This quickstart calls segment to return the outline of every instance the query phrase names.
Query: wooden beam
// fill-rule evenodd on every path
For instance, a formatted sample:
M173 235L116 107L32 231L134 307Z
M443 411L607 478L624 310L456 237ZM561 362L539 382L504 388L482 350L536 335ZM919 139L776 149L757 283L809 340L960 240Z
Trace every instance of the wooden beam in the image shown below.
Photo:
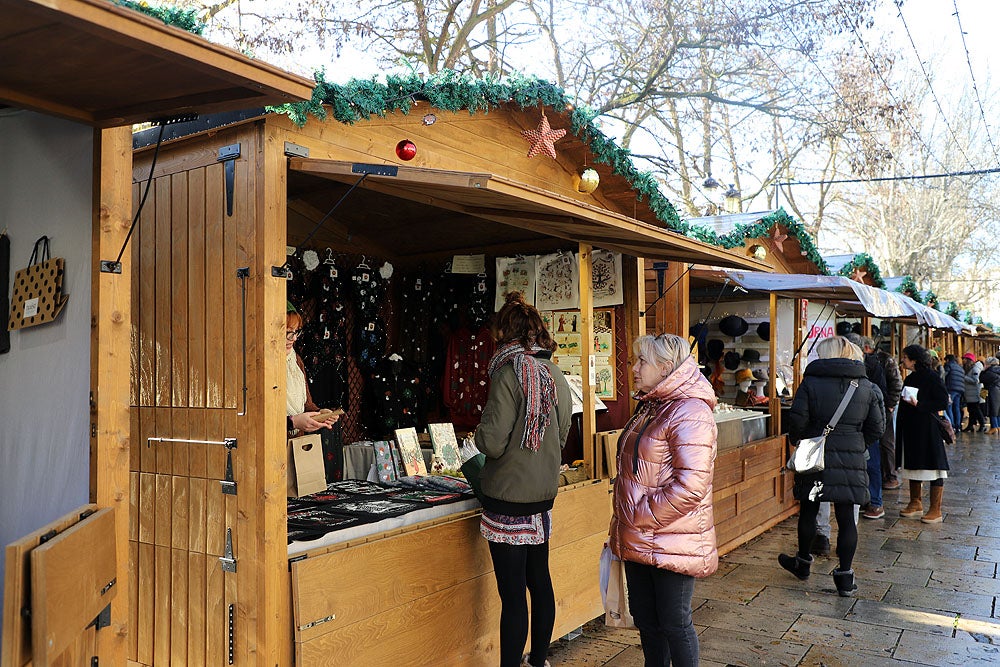
M623 285L626 339L625 344L629 350L636 339L646 333L645 304L644 258L625 255L623 259ZM630 413L636 408L636 401L632 396L635 390L633 377L630 368L626 367L625 372L627 379L626 383L630 404ZM630 353L626 358L632 358Z
M132 161L130 128L124 127L110 130L94 130L94 168L93 185L91 295L92 318L91 355L91 500L99 506L115 508L114 517L116 576L122 586L129 581L129 530L130 486L129 482L131 361L131 264L126 253L121 274L100 272L100 260L115 260L123 245L131 222L131 177ZM121 665L125 660L125 639L129 633L129 594L117 595L111 606L111 630L98 633L98 654L110 664Z
M592 347L589 343L594 337L592 285L592 246L585 244L579 244L579 291L581 316L580 331L583 343L581 347L581 368L583 392L583 408L581 433L585 465L589 478L596 478L599 469L595 453L596 415L595 376L594 357Z
M777 348L778 328L777 295L772 292L769 296L769 323L770 327L769 346L769 384L770 432L770 436L778 436L781 432L781 404L776 388L777 364Z

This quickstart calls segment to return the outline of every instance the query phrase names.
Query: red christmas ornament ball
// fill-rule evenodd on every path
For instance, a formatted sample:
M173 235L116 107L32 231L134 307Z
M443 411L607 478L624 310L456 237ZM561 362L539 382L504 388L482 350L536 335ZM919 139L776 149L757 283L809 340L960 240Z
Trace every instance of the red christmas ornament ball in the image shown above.
M404 161L412 160L415 157L417 150L416 146L411 140L405 139L396 144L395 151L398 158Z

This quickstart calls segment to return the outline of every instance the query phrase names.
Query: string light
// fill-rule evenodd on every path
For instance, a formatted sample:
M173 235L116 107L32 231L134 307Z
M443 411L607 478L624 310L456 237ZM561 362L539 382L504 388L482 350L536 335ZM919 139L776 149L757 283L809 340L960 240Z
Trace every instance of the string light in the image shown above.
M954 11L954 15L956 19L972 83L973 91L974 91L987 136L988 141L990 145L997 163L1000 164L1000 157L989 130L989 127L976 81L966 40L957 4L957 0L953 0Z
M901 176L846 179L839 179L820 181L789 181L785 185L819 185L853 183L863 183L920 180L942 178L972 176L996 173L1000 173L1000 168L987 169L949 172L944 173Z

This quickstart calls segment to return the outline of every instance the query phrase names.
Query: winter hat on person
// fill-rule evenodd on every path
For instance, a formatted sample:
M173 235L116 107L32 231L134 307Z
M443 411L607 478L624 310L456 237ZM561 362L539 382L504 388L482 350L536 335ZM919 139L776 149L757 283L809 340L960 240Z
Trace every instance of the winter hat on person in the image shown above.
M928 349L928 354L932 357L936 359L939 359L939 355L936 349Z
M749 328L748 323L741 317L734 315L728 315L719 321L719 329L724 334L735 338L741 336L747 332Z
M837 322L835 329L836 335L840 336L844 336L852 332L852 323L845 321Z
M723 363L727 370L736 370L739 366L741 359L739 354L733 351L725 352Z
M856 322L851 325L851 332L858 335L861 335L863 330L862 326L860 322Z
M966 352L962 357L963 359L967 359L974 362L976 361L976 358L974 354L970 352Z

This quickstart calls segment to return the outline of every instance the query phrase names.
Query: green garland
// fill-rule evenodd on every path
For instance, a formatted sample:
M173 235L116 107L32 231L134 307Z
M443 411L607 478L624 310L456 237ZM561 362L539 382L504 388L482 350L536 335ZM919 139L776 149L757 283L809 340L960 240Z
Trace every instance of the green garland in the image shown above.
M157 19L168 25L180 28L193 34L201 36L207 24L199 20L195 10L170 7L153 6L142 0L111 0L113 4L136 11Z
M900 285L895 291L903 294L911 298L919 303L924 303L920 295L920 292L914 280L911 276L908 275L903 277L902 283Z
M838 273L841 276L851 278L857 269L864 269L876 287L885 289L886 285L881 275L880 269L872 257L867 253L857 253L849 263L842 267Z
M964 318L963 316L962 321L966 323L967 324L973 324L973 317L971 311L967 310L965 312Z
M953 318L957 319L960 311L958 305L955 301L951 301L947 307L946 314Z
M940 310L939 305L939 301L937 296L933 290L928 290L926 295L925 300L926 305L930 307L935 309Z

